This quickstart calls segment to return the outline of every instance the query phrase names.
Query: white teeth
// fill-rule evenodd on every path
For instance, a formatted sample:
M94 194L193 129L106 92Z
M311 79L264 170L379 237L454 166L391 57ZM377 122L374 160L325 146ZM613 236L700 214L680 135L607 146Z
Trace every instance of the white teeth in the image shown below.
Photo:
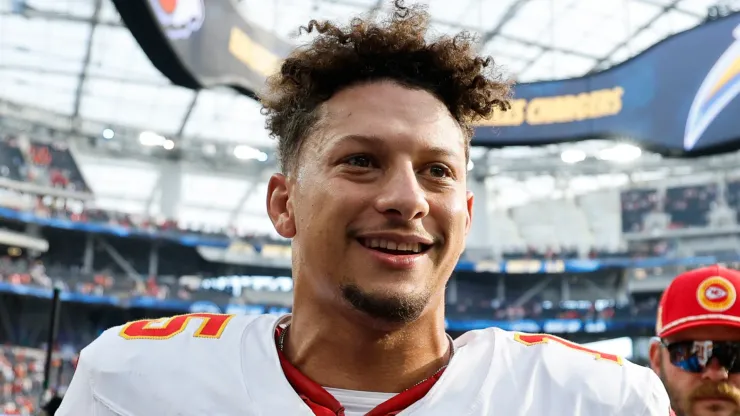
M371 248L379 248L398 251L406 251L416 253L420 253L422 250L422 245L419 243L404 243L406 242L399 243L392 241L383 239L373 238L368 239L363 239L363 243L366 247Z

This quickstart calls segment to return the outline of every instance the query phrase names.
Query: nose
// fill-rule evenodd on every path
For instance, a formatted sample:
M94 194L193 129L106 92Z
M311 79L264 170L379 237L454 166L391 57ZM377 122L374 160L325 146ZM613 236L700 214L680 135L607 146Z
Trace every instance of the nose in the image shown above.
M718 382L727 380L729 376L728 370L719 364L718 360L716 358L712 358L711 362L706 367L702 375L702 379Z
M379 196L376 201L376 209L385 215L398 220L409 221L425 217L429 212L429 206L426 193L419 182L416 173L410 163L403 166L388 170L386 180L382 182Z

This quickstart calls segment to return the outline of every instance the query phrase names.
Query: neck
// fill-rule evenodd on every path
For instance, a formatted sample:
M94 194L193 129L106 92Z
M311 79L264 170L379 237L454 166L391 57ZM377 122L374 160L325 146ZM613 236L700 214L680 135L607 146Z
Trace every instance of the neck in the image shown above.
M327 310L312 302L301 303L296 295L291 324L284 340L284 352L291 363L305 375L322 386L351 390L381 392L400 392L433 375L449 361L449 343L444 330L444 308L440 298L438 307L430 306L420 318L413 322L391 330L364 325L351 317L354 313L343 310Z

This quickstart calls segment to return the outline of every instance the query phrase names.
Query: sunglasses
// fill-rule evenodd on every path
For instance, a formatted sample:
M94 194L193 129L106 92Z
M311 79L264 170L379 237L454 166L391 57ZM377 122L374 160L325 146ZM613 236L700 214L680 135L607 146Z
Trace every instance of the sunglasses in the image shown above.
M719 365L726 369L729 373L740 373L740 342L734 341L681 341L670 343L661 340L661 344L666 348L669 354L669 360L675 366L685 371L693 373L702 373L714 358L716 359Z

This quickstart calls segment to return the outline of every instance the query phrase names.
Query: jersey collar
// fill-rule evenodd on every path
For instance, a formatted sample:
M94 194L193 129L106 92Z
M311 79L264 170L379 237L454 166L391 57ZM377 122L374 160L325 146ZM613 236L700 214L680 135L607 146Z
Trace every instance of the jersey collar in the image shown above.
M287 360L286 356L280 351L278 351L279 360L285 376L288 381L307 406L313 411L316 416L344 416L344 408L334 397L321 386L303 374ZM403 392L396 395L379 405L365 416L394 416L423 398L436 383L443 374L444 370L421 383ZM284 328L278 326L274 334L276 343Z
M420 394L420 399L400 413L391 409L387 414L422 416L477 415L487 406L491 384L508 381L510 370L501 354L496 352L498 343L494 343L493 352L491 342L485 342L477 330L462 336L455 340L456 352L451 362L439 379L426 394ZM278 354L276 342L277 329L291 320L291 314L279 318L269 315L263 315L253 321L243 332L239 357L235 357L241 364L247 401L257 415L264 416L282 415L301 416L325 416L312 410L292 385L283 367L283 361ZM498 356L498 370L491 373L495 356ZM402 406L396 407L394 398L388 400L395 410ZM328 412L327 416L332 416L337 414ZM379 407L378 412L387 410ZM413 402L412 398L404 405Z

